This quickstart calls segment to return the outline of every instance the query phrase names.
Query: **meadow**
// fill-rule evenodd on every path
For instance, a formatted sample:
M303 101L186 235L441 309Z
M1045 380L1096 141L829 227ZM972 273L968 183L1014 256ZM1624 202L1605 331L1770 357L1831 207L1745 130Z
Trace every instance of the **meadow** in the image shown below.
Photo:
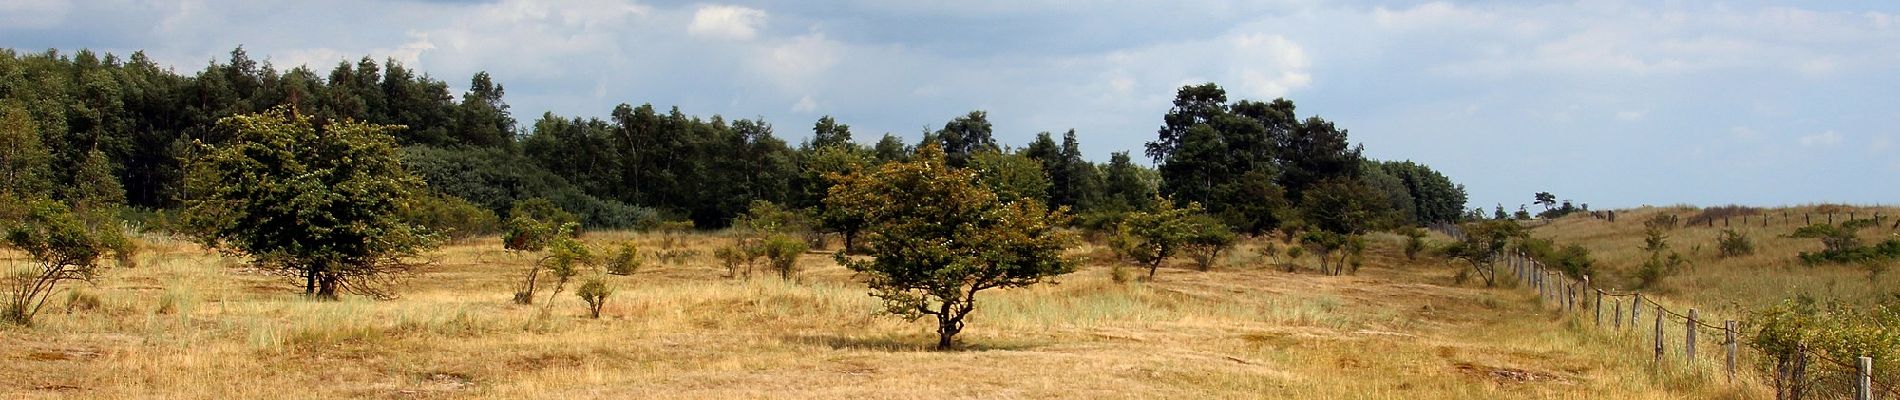
M263 274L179 240L148 236L137 266L117 268L55 301L36 326L0 328L1 393L10 398L1090 398L1761 398L1760 384L1715 384L1705 371L1650 374L1643 354L1618 345L1617 335L1576 328L1577 321L1538 305L1530 291L1453 282L1461 265L1430 257L1408 262L1398 251L1400 236L1375 235L1367 266L1351 276L1325 276L1307 268L1288 273L1280 264L1313 262L1266 257L1256 250L1266 238L1245 243L1208 272L1170 263L1152 282L1112 280L1113 253L1086 243L1070 252L1085 265L1054 283L984 294L957 351L934 352L931 325L878 314L878 302L824 251L807 253L795 282L771 276L731 277L709 254L731 238L713 233L671 235L606 232L584 237L598 247L633 239L646 251L646 266L631 276L608 276L617 290L598 320L588 319L572 290L531 306L514 305L508 297L532 256L504 252L495 237L446 246L433 266L408 278L400 299L378 301L358 297L332 302L306 300L287 278Z

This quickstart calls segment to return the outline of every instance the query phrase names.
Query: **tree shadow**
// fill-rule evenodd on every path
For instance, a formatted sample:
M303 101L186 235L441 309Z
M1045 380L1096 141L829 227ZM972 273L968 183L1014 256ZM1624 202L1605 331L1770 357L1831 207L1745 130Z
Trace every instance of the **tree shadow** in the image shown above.
M960 339L956 348L939 351L936 347L937 338L933 335L865 337L855 337L832 334L788 334L779 336L780 341L804 345L828 347L835 350L859 350L889 352L918 352L922 353L937 352L951 353L995 351L1019 351L1040 347L1043 343L1023 342L971 342Z

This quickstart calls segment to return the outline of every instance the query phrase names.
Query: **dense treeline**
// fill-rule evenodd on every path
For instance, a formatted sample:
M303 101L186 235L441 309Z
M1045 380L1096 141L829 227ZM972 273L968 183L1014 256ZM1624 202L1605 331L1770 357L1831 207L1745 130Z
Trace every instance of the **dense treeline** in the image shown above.
M161 67L139 52L124 59L88 51L24 53L0 49L0 106L30 115L50 157L52 187L72 187L88 154L96 149L125 191L124 203L140 209L170 210L183 204L186 167L205 148L230 138L215 125L219 119L286 106L322 124L345 120L403 126L393 132L407 168L428 183L431 199L470 205L503 217L517 201L541 198L578 215L588 228L644 227L669 219L689 219L701 227L724 227L755 201L767 201L810 212L825 230L852 231L849 215L828 212L822 202L836 176L907 158L923 143L940 145L950 166L975 170L989 188L1007 199L1037 199L1052 208L1067 206L1084 226L1106 227L1126 212L1149 209L1157 198L1203 203L1207 211L1240 232L1260 233L1290 224L1350 232L1456 218L1463 212L1464 189L1419 163L1367 161L1334 124L1318 118L1297 119L1290 100L1228 102L1224 91L1212 84L1184 87L1147 153L1157 168L1138 166L1127 152L1115 153L1106 164L1084 160L1077 132L1042 133L1020 149L998 143L985 111L955 117L913 144L887 133L874 142L858 143L848 125L826 116L812 125L810 139L794 146L778 136L772 124L758 119L700 118L674 108L619 104L603 119L546 115L520 124L504 100L505 88L485 73L475 74L459 98L443 82L393 60L340 62L324 74L302 66L283 71L238 49L189 76Z
M1293 102L1282 98L1266 102L1245 100L1229 103L1225 90L1212 83L1181 88L1154 141L1147 144L1146 153L1157 163L1162 180L1161 193L1180 203L1199 203L1232 228L1255 234L1286 226L1308 226L1329 232L1355 234L1366 230L1459 220L1467 198L1464 188L1438 172L1415 162L1379 162L1364 158L1362 147L1349 144L1347 131L1319 117L1297 118Z

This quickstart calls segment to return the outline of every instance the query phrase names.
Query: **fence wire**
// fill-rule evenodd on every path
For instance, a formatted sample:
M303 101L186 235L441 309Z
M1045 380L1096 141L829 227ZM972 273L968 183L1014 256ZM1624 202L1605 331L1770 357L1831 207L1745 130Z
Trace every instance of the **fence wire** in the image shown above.
M1694 319L1659 302L1655 296L1633 291L1623 292L1588 285L1549 268L1522 253L1511 253L1503 256L1518 279L1543 292L1539 299L1549 298L1561 303L1574 300L1578 311L1601 306L1587 297L1587 293L1594 292L1604 299L1611 299L1613 313L1603 317L1601 310L1596 310L1600 324L1618 330L1633 329L1639 337L1651 341L1657 340L1645 320L1664 320L1663 341L1668 342L1672 336L1680 347L1665 352L1687 357L1685 342L1690 334L1698 338L1698 358L1712 357L1726 365L1729 346L1734 346L1736 352L1753 351L1758 360L1783 360L1772 354L1765 354L1752 346L1743 345L1752 341L1747 328L1739 323L1732 333L1728 327L1711 324L1708 318L1699 315ZM1797 354L1766 368L1775 386L1777 398L1802 399L1856 399L1861 371L1856 361L1851 363L1810 349L1802 344ZM1889 379L1893 374L1887 376L1873 375L1868 379L1871 398L1900 399L1900 386ZM1462 241L1464 237L1462 229L1453 224L1434 224L1433 229ZM1622 300L1631 296L1641 300L1626 311ZM1656 317L1643 318L1643 307L1659 313ZM1736 369L1746 366L1737 353ZM1683 330L1670 331L1679 322ZM1692 325L1697 328L1691 333L1683 333ZM1702 361L1688 360L1692 365Z

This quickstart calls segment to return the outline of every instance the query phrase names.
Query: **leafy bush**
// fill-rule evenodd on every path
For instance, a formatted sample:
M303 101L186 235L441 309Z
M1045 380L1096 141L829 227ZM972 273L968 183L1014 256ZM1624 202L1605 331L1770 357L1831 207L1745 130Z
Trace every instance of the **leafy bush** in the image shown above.
M749 277L751 273L750 261L752 257L748 255L744 245L736 243L731 245L718 247L714 251L715 258L717 258L727 270L727 277L732 278Z
M601 278L591 278L583 284L577 289L576 295L582 299L586 304L590 317L594 319L599 319L601 310L604 306L608 297L612 294L612 290Z
M1835 263L1860 263L1870 265L1876 265L1900 259L1900 239L1890 239L1871 246L1865 244L1858 236L1858 231L1873 225L1873 221L1869 219L1847 221L1838 226L1823 224L1816 224L1797 229L1790 237L1819 239L1823 245L1823 250L1819 252L1801 252L1798 257L1807 264Z
M1222 222L1206 215L1198 215L1192 218L1192 223L1195 229L1184 245L1184 249L1193 260L1201 271L1206 271L1212 268L1222 252L1233 247L1237 240L1237 236Z
M1427 246L1424 240L1426 236L1426 232L1422 229L1414 227L1404 230L1403 233L1406 238L1405 244L1403 248L1404 253L1408 260L1416 261L1417 257Z
M1877 381L1892 379L1894 368L1900 368L1900 332L1890 328L1900 324L1900 298L1892 298L1869 306L1859 307L1837 302L1822 303L1804 294L1751 314L1746 325L1756 330L1746 343L1765 354L1759 366L1771 376L1778 376L1794 367L1799 353L1804 351L1837 360L1850 361L1859 356L1872 357ZM1858 372L1855 368L1810 360L1805 366L1809 380L1850 382ZM1825 398L1831 395L1848 395L1852 389L1847 386L1809 385L1810 395Z
M430 194L417 197L403 213L406 219L450 240L462 240L496 233L500 231L500 220L492 211L460 198L439 194Z
M767 238L761 242L761 252L767 260L772 270L778 273L781 279L791 280L797 272L797 258L808 249L808 243L790 235L776 234Z
M0 321L29 326L49 297L56 293L60 283L73 280L90 281L98 272L101 259L111 251L110 242L122 240L123 234L110 224L103 225L104 229L91 228L61 202L45 199L21 200L0 198L0 207L21 214L6 219L0 229L4 234L0 245L25 253L32 261L29 267L13 268L0 278L0 283L4 283L6 298L5 310L0 310Z
M1755 250L1755 246L1750 238L1732 229L1724 229L1718 236L1718 243L1719 255L1722 257L1732 257L1745 256L1753 254Z
M639 269L642 263L639 254L637 246L633 241L630 240L622 243L612 257L607 260L606 265L607 273L617 275L631 275Z

